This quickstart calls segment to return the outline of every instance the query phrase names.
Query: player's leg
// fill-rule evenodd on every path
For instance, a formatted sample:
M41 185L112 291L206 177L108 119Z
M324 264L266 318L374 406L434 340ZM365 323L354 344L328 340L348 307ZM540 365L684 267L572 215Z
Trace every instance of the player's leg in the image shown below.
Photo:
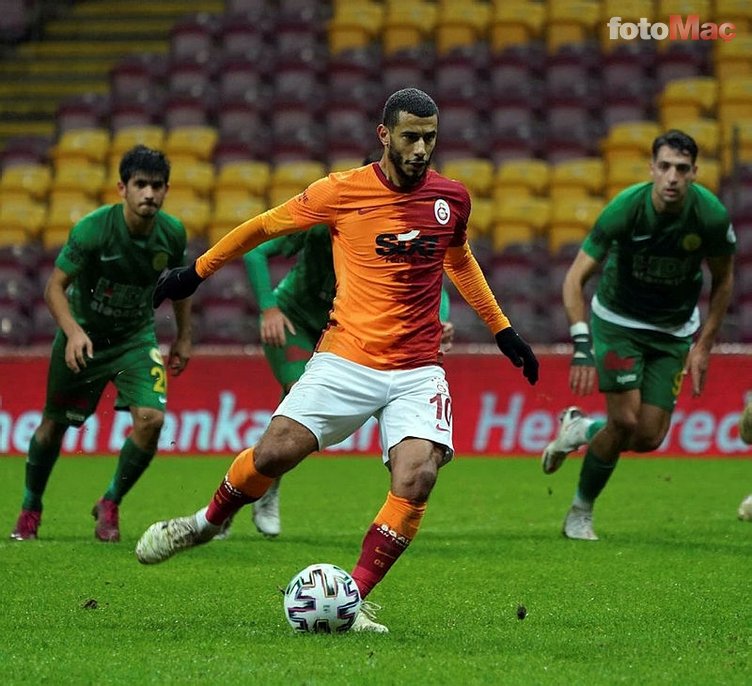
M95 538L105 542L116 542L120 541L119 520L119 507L123 499L145 472L156 453L160 434L164 421L164 408L166 404L166 372L161 355L155 341L148 340L120 351L114 351L108 362L118 394L114 407L120 410L129 409L133 422L133 429L121 447L114 473L105 492L92 509L92 514L95 519Z
M107 381L103 376L96 361L91 359L86 367L77 373L72 372L65 363L65 337L59 332L52 345L47 381L46 398L42 421L31 438L25 469L25 488L21 511L11 536L15 540L36 539L43 507L42 500L49 478L60 453L63 439L68 426L81 426L88 416L93 413Z

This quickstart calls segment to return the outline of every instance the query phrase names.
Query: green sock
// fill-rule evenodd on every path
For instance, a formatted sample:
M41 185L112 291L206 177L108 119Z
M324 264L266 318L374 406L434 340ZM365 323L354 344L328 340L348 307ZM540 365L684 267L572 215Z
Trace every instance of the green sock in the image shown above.
M49 447L42 445L32 435L25 467L25 488L22 509L42 511L42 498L50 475L59 455L59 447Z
M603 489L606 485L614 470L616 463L606 463L595 455L590 448L588 448L581 468L575 501L576 505L592 505Z
M104 496L105 499L111 500L119 504L122 499L135 484L146 469L154 456L154 451L145 451L141 449L128 437L124 443L120 453L118 463L111 482Z
M588 445L597 432L601 430L606 424L605 420L593 420L589 425L586 430L586 441Z

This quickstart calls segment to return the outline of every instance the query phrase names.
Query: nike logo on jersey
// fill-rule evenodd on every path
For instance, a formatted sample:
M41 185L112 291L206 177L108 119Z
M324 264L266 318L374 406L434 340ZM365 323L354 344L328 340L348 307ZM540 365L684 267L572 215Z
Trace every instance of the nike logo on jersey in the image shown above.
M653 236L651 235L642 235L638 236L632 236L632 240L633 242L637 242L644 241L649 239Z
M393 559L397 559L397 556L389 553L389 552L382 550L378 545L375 549L376 554Z
M108 262L116 260L121 258L123 256L118 254L119 255L101 255L100 257L100 261L103 262Z

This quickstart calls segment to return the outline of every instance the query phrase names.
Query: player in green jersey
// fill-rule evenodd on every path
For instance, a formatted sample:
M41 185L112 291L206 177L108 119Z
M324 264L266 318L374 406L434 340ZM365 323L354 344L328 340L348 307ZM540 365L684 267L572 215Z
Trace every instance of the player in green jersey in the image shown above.
M116 410L130 410L134 428L124 442L111 483L93 509L96 539L111 542L119 541L119 504L147 467L155 453L164 417L167 389L167 371L157 344L151 298L159 275L164 269L183 265L187 233L179 220L160 211L168 188L170 166L163 153L139 145L126 153L120 161L118 190L124 202L101 207L76 223L57 258L45 289L45 300L59 327L51 351L45 405L41 422L31 438L26 464L25 487L21 512L10 538L16 540L36 539L41 519L43 495L69 425L78 427L94 412L107 383L112 382L117 389ZM173 303L178 334L171 348L167 367L174 376L183 372L191 354L190 298Z
M321 334L327 324L335 293L335 280L329 227L321 223L304 232L292 234L267 241L244 255L248 277L260 309L260 336L265 355L284 397L301 376ZM267 537L276 537L281 532L281 520L279 512L279 491L280 477L261 498L252 504L252 519L258 531ZM296 262L276 287L272 287L268 264L269 260L278 256L290 257L297 256ZM445 352L450 349L455 327L449 321L449 296L443 289L439 316L443 324L442 348ZM219 536L227 536L230 520Z
M597 373L599 390L606 396L606 421L595 421L573 406L563 411L558 435L547 447L541 459L544 473L555 473L568 453L587 443L576 494L564 522L563 534L572 539L597 540L592 523L593 504L609 480L622 451L649 452L658 448L665 437L684 376L689 375L694 397L703 392L711 349L726 312L732 295L735 236L726 209L714 194L695 182L698 148L692 137L673 129L652 142L651 182L634 185L621 192L605 207L566 274L562 288L563 302L571 327L574 350L569 380L570 388L577 396L592 393ZM708 313L702 327L697 305L703 282L701 267L704 261L712 277ZM587 323L583 287L603 263L603 270L591 304L590 327Z

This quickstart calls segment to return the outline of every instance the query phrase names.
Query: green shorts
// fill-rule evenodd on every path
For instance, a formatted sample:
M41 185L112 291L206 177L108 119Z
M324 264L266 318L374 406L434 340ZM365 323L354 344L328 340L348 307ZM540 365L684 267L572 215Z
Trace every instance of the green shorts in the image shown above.
M685 362L691 345L692 336L679 338L662 332L629 328L610 323L592 314L591 325L595 359L600 391L606 393L640 389L642 403L658 406L670 413L674 409L681 387Z
M296 330L295 334L286 331L286 344L281 347L263 345L264 353L275 377L283 388L287 388L298 381L303 372L308 361L311 357L320 336L320 332L313 332L307 329L297 322L291 320Z
M53 342L50 360L44 414L57 422L78 427L94 412L108 382L112 381L118 393L115 403L116 410L124 410L133 407L148 407L164 411L166 405L167 377L165 367L154 336L140 336L107 348L94 344L94 358L87 361L87 366L78 373L74 373L65 365L65 346L68 339L59 330Z

